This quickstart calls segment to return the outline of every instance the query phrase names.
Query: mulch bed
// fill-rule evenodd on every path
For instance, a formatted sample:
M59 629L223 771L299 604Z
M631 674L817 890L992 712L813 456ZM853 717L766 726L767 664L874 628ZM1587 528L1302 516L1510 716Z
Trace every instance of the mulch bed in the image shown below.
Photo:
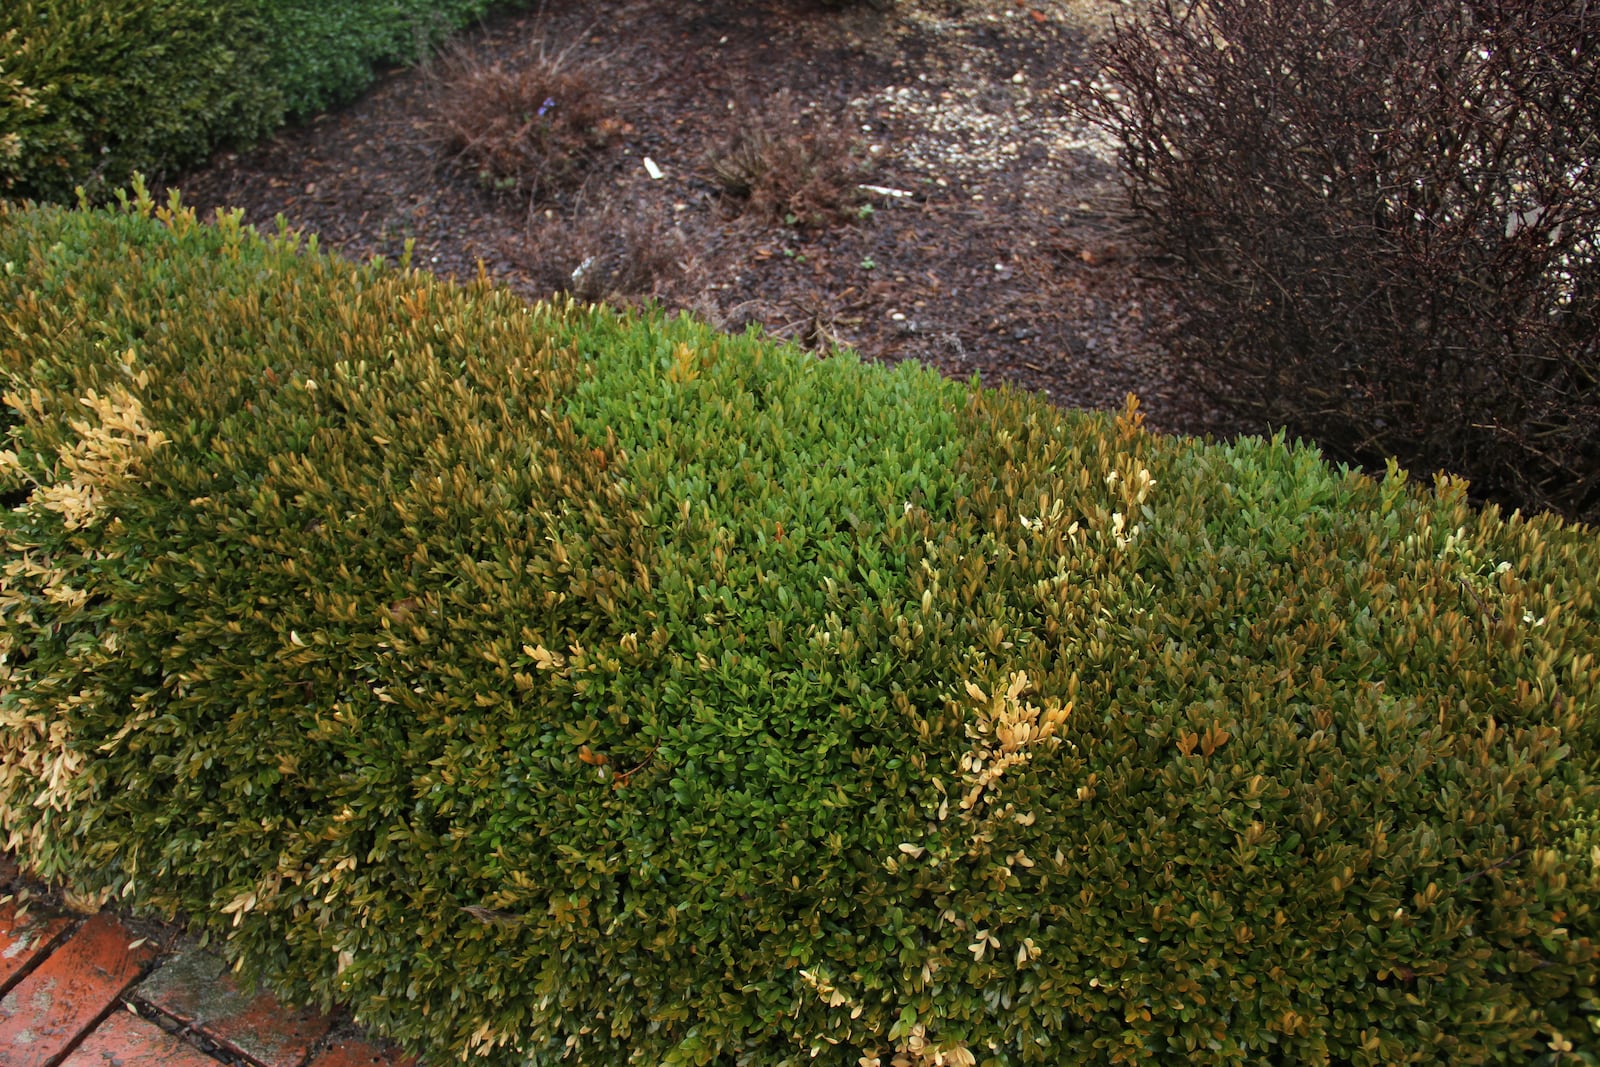
M400 256L411 241L414 265L467 280L483 271L532 299L562 287L625 304L651 299L735 331L752 325L810 347L848 346L879 362L916 359L954 377L1038 390L1060 405L1118 409L1129 391L1139 395L1153 427L1186 433L1225 430L1218 416L1176 381L1155 335L1165 305L1156 289L1138 277L1107 149L1074 125L1061 98L1087 62L1095 2L905 0L885 11L864 4L833 10L807 0L601 0L507 15L460 36L450 53L417 70L388 72L367 95L248 152L223 154L174 183L197 208L237 207L249 223L270 227L277 216L349 257ZM451 86L467 71L520 68L542 56L585 71L609 108L608 143L588 156L576 181L509 191L453 162L438 133ZM828 224L789 223L729 193L712 161L780 99L800 116L796 138L827 127L849 135L851 158L871 165L853 181L911 195L842 188L840 209Z

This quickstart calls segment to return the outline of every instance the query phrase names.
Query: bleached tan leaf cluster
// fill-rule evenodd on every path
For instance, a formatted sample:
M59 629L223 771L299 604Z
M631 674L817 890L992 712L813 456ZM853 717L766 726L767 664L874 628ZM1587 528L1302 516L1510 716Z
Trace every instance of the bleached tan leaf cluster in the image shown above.
M961 769L965 790L960 803L962 811L972 811L984 798L984 794L1011 768L1027 763L1038 747L1052 748L1060 744L1060 732L1071 710L1071 705L1047 699L1043 708L1021 699L1030 686L1026 672L1018 671L1011 674L1006 688L989 695L974 682L966 682L967 692L974 702L975 716L967 723L967 736L974 744L961 758Z
M799 973L801 978L829 1008L850 1007L852 1020L862 1015L863 1008L837 987L820 971L802 969Z
M67 809L84 758L71 748L67 722L71 707L97 699L88 689L62 697L39 697L23 650L11 635L36 628L35 607L43 602L55 606L52 617L68 617L87 606L91 597L57 561L47 545L25 541L13 532L4 538L5 563L0 574L0 660L0 827L8 831L8 848L22 848L34 835L23 836L19 828L30 823L24 816L29 808ZM57 448L56 479L45 484L27 475L14 451L0 451L0 476L35 484L23 508L41 518L53 512L65 532L82 531L106 520L106 494L135 475L141 457L166 442L165 434L149 425L139 400L119 385L104 395L92 390L78 401L89 415L68 422L73 436ZM25 396L9 393L3 401L24 417L44 415L45 400L37 390ZM116 634L107 632L98 642L105 652L115 652Z
M1136 540L1143 529L1143 525L1137 521L1129 522L1129 516L1139 516L1156 483L1149 470L1139 465L1131 475L1125 476L1114 467L1106 476L1105 483L1108 489L1122 497L1123 509L1112 513L1110 519L1110 531L1111 539L1118 549L1126 549Z
M973 1053L961 1042L946 1044L935 1043L928 1038L924 1024L919 1022L912 1027L910 1033L898 1041L896 1049L885 1057L871 1051L858 1059L859 1067L974 1067L977 1061Z
M139 455L166 442L164 433L147 425L140 401L120 386L104 396L92 390L78 402L95 417L72 420L68 423L78 439L70 446L64 445L58 450L59 472L55 482L36 486L28 503L61 514L64 527L70 531L92 525L102 517L104 492L124 482ZM3 397L6 404L19 412L40 411L44 398L34 390L25 398L13 393ZM13 474L19 466L17 455L8 451L0 454L0 471Z

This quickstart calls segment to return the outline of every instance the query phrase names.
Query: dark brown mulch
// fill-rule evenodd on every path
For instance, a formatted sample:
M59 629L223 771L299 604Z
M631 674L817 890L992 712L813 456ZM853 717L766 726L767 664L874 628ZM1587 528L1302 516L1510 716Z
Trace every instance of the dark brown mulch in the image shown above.
M367 96L243 154L225 154L176 183L192 206L242 208L249 223L268 226L277 215L347 255L397 257L414 241L414 264L463 279L486 273L534 299L560 286L622 302L650 297L734 331L754 324L805 345L849 345L873 361L919 360L955 377L1036 389L1064 406L1119 408L1127 392L1138 393L1154 428L1195 432L1218 429L1217 417L1172 380L1151 325L1163 305L1128 256L1113 170L1066 118L1060 95L1085 63L1092 0L1038 0L1021 6L996 0L905 0L886 12L867 5L831 10L807 0L599 0L504 16L460 37L454 53L419 70L389 72ZM451 159L438 137L438 102L463 70L518 69L541 54L586 69L614 115L606 145L588 155L578 182L496 190ZM711 159L781 96L812 125L845 131L871 169L854 181L909 193L899 197L847 187L831 225L788 224L729 194ZM665 176L649 177L646 156Z

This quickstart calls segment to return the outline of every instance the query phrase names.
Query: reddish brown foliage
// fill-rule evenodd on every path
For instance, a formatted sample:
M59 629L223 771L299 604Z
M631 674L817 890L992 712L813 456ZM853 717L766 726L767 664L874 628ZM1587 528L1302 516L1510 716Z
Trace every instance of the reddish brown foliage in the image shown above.
M861 201L858 186L864 174L863 150L845 126L824 116L803 111L787 89L774 95L761 110L745 110L733 136L712 155L711 168L725 192L759 215L793 225L823 227L850 215Z
M446 59L434 74L432 113L425 128L450 165L474 177L484 188L534 199L580 182L588 162L615 138L622 125L591 69L567 61L566 54L541 51L524 65L510 68L463 51Z
M1590 0L1160 0L1142 18L1122 25L1104 50L1102 79L1088 94L1087 109L1121 141L1120 160L1136 210L1171 263L1188 308L1177 346L1200 386L1253 419L1314 437L1336 456L1371 463L1393 454L1412 467L1448 469L1472 477L1477 493L1510 504L1600 519L1600 170L1600 12Z

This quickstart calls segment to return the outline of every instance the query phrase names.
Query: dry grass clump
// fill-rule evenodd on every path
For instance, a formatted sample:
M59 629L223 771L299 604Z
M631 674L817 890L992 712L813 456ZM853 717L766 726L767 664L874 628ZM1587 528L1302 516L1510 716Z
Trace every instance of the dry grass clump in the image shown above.
M688 249L682 234L655 216L612 208L567 219L536 214L530 221L525 240L518 247L505 250L536 286L550 293L567 293L582 301L633 307L665 295L672 285L685 275Z
M824 227L853 215L862 198L858 186L867 171L866 155L858 138L840 121L799 106L787 89L770 98L760 109L745 109L733 135L711 155L710 167L725 195L742 204L743 211L790 225Z
M579 184L595 158L616 139L623 125L594 65L573 61L569 50L551 53L541 45L535 57L515 67L461 50L448 56L433 72L429 119L425 129L450 169L470 177L487 190L536 200Z

